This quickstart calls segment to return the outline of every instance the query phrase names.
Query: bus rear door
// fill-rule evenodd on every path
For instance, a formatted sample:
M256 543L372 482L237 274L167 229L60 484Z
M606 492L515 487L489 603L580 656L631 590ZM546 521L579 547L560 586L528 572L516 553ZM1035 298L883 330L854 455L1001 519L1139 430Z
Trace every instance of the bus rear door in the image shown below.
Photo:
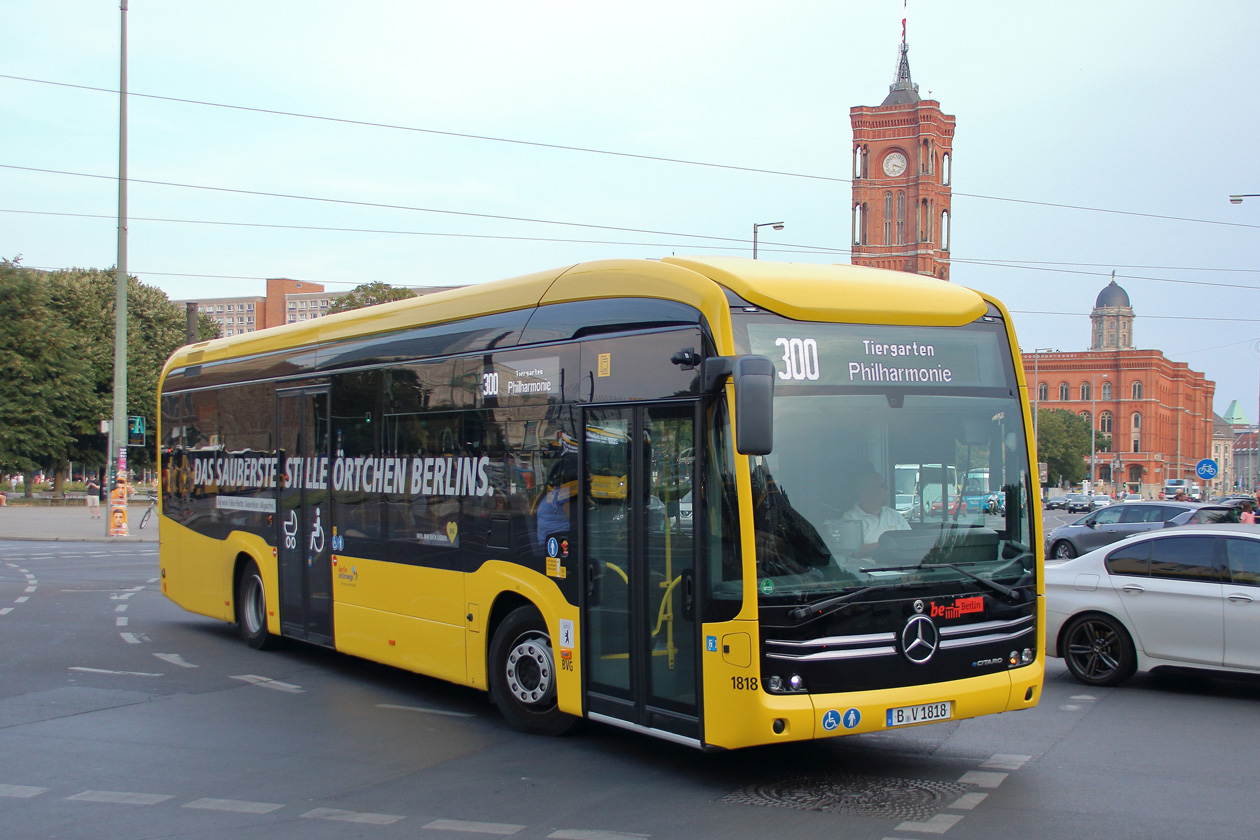
M328 390L322 387L278 391L276 438L281 455L278 470L276 516L276 539L280 597L280 621L283 635L331 647L333 642L331 546L329 475Z

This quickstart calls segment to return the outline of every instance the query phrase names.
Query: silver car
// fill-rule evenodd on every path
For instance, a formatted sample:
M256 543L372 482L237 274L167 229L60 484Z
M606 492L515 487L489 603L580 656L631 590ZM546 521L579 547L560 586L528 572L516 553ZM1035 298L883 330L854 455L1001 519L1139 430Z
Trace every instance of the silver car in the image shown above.
M1199 507L1196 503L1182 502L1143 502L1107 506L1097 509L1075 521L1053 529L1046 536L1047 557L1062 560L1071 558L1140 532L1163 528L1167 522L1178 515Z

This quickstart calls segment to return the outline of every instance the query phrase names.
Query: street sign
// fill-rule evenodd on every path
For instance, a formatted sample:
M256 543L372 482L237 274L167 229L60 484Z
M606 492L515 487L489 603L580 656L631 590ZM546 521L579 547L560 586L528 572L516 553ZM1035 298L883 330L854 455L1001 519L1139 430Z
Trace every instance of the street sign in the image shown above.
M1210 480L1215 478L1218 472L1218 466L1215 461L1209 458L1205 458L1198 462L1196 466L1196 475L1200 478L1206 480Z

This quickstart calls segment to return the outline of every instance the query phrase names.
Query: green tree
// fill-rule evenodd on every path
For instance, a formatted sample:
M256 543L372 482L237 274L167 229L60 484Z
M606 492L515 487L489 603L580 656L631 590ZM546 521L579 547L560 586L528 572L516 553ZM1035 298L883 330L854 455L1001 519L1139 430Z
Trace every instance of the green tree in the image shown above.
M416 293L409 289L393 286L379 281L359 285L345 295L337 299L329 306L328 313L343 312L383 303L415 297Z
M96 465L104 463L106 439L99 431L99 420L112 417L114 381L114 344L116 301L115 269L70 269L46 274L55 318L73 326L80 336L82 357L88 364L91 388L84 419L87 429L62 452L52 466L55 472L68 460ZM186 314L159 289L142 284L130 275L127 281L127 414L146 417L146 447L129 449L129 464L142 468L155 464L157 383L166 360L186 339ZM220 329L212 319L199 315L199 340L217 337Z
M1038 458L1048 464L1048 481L1052 484L1078 484L1088 476L1088 458L1090 449L1091 433L1090 422L1083 417L1065 409L1043 409L1038 412ZM1094 434L1096 451L1108 451L1111 443L1110 435Z
M96 402L89 363L80 332L58 314L53 290L43 274L19 267L18 260L0 260L0 311L7 313L0 321L0 470L22 472L26 477L26 494L30 495L34 470L63 463L78 439L92 433L92 409Z

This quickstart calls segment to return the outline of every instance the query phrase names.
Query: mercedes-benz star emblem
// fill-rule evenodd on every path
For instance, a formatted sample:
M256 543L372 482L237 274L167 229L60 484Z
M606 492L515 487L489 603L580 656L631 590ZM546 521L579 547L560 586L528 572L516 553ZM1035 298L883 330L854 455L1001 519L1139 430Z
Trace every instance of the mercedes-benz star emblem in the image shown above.
M924 601L920 600L915 600L913 604L913 608L916 613L923 613L925 609Z
M916 614L911 616L902 630L900 639L903 653L908 660L915 664L925 664L932 658L939 646L939 633L935 625L928 616L921 614Z

